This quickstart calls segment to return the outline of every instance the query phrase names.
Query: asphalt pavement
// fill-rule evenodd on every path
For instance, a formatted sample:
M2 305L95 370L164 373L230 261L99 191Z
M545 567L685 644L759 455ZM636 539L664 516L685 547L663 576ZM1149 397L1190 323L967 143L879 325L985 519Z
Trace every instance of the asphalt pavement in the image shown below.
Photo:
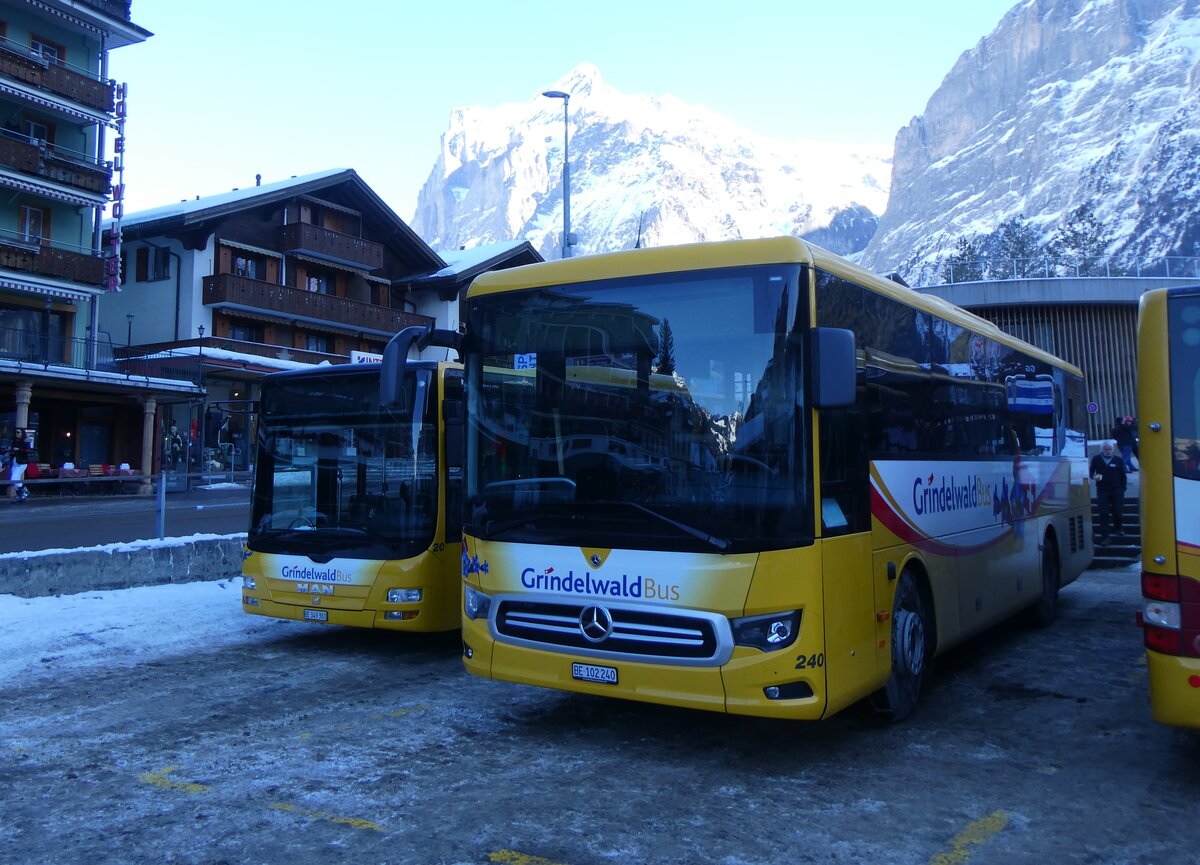
M33 495L18 504L0 497L0 518L5 529L0 534L0 554L63 548L75 548L159 538L158 496L129 494L105 495L83 490L84 494L60 496L49 488L30 485ZM164 537L186 537L196 534L232 534L246 531L249 523L249 485L215 485L165 494Z

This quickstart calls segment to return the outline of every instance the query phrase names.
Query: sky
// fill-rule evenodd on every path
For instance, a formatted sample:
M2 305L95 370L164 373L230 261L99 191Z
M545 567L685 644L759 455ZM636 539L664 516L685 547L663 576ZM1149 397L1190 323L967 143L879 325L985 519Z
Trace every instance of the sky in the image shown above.
M727 2L615 0L593 6L528 0L516 5L486 0L402 3L391 0L344 0L336 4L270 0L133 0L132 21L155 34L147 41L111 51L109 76L128 85L125 173L127 213L251 185L259 173L264 183L333 168L353 168L402 219L411 221L420 189L433 168L453 109L534 101L581 62L593 63L610 86L627 93L667 95L717 111L753 133L785 141L811 139L890 148L897 131L918 114L959 57L991 32L1017 0L841 0L760 0L731 8Z

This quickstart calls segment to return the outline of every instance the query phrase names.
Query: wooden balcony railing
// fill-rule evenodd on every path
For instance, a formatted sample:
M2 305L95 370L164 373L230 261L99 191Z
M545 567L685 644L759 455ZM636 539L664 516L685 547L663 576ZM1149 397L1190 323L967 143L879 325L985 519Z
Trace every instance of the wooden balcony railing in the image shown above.
M336 296L307 291L229 274L220 274L203 278L203 303L210 306L231 305L268 311L282 318L303 318L342 326L347 328L393 333L409 326L433 322L431 318Z
M74 252L57 247L44 239L39 242L31 241L27 242L0 235L0 268L2 268L58 278L92 287L103 286L105 279L105 259L102 255Z
M283 250L292 253L305 254L315 258L324 259L350 264L368 271L379 269L383 264L383 244L336 232L306 223L293 223L282 227L280 236Z
M48 62L38 54L33 54L28 47L0 37L0 76L7 76L109 114L115 110L115 89L112 81L100 80L97 76L76 71L60 64Z
M68 154L41 140L29 140L24 136L5 131L0 136L0 165L5 165L24 172L103 196L110 192L112 169L107 163L101 165L87 159L81 154L77 157Z

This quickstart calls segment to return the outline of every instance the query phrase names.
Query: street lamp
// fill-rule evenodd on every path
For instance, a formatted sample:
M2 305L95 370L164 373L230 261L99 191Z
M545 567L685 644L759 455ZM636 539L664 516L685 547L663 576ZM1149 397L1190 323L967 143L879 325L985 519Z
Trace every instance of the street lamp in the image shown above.
M545 97L563 100L564 108L564 146L563 181L563 221L562 258L567 258L571 256L570 212L570 188L569 165L568 136L569 127L568 120L568 111L570 94L563 91L549 90L542 93Z
M133 313L126 313L127 323L127 347L131 345L131 336L132 322L135 316Z

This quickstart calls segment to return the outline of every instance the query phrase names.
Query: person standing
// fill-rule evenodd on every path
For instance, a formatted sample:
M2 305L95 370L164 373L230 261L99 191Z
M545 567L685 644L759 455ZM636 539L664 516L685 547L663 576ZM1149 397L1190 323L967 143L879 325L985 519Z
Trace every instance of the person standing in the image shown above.
M1127 474L1135 471L1132 460L1135 443L1135 432L1132 416L1126 416L1123 420L1119 420L1112 431L1112 437L1120 451L1122 460Z
M1127 473L1123 461L1115 454L1115 441L1105 441L1099 454L1095 455L1090 462L1089 473L1096 486L1096 498L1099 512L1100 528L1099 544L1108 544L1110 529L1117 535L1123 535L1123 505L1125 492L1127 485Z
M27 466L29 449L26 430L22 428L15 428L10 451L10 459L9 478L11 482L8 494L13 503L21 502L29 497L29 491L23 482Z

